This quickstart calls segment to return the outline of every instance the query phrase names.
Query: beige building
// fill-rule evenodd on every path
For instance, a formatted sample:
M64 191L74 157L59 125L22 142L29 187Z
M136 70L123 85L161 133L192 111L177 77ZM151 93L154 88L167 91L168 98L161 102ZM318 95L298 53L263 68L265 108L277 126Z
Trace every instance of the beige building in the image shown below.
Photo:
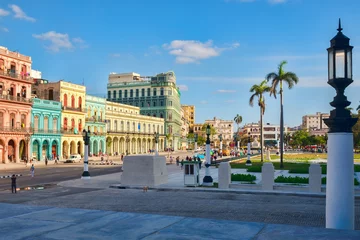
M155 117L140 115L140 108L133 106L107 101L106 104L106 123L107 127L106 148L106 153L113 155L117 153L119 154L142 154L147 153L149 149L155 149L155 144L154 133L159 131L159 151L163 151L165 138L164 127L164 119Z
M185 116L185 112L183 108L181 108L181 123L182 121L181 130L181 149L185 151L188 146L188 144L187 137L190 131L190 125L188 120Z
M189 122L189 126L192 131L193 129L193 127L195 123L195 106L193 105L181 105L181 107L184 113L184 118Z
M32 88L32 94L42 99L58 101L62 103L61 130L62 135L61 140L61 145L62 151L61 158L64 159L69 158L71 154L84 154L84 144L82 134L85 124L85 118L86 112L85 103L86 87L81 85L75 84L61 80L57 82L48 82L47 80L37 79ZM99 133L103 131L103 129L99 129Z
M233 120L224 120L214 117L214 119L210 120L205 120L205 124L208 124L215 128L216 134L212 136L211 135L211 139L214 143L215 141L215 145L219 145L220 142L218 137L221 133L222 135L223 141L223 145L227 145L231 142L233 141L233 136L234 132L233 130L234 124Z
M311 130L322 130L327 131L328 129L327 125L325 124L323 120L330 117L331 116L327 113L325 113L317 112L316 114L306 115L302 117L302 129L310 131Z
M280 125L277 125L268 123L264 123L263 127L264 143L266 145L274 145L274 144L279 142L280 138ZM242 131L246 134L250 134L251 137L257 141L260 141L260 124L258 123L246 123L242 129ZM290 129L286 126L284 126L284 134L289 132L287 131Z

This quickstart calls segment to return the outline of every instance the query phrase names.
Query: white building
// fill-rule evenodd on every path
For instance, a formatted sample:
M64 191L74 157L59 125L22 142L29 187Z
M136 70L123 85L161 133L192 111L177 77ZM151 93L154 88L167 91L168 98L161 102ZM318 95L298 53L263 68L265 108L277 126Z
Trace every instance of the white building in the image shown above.
M214 117L214 119L210 120L205 120L205 124L208 124L212 126L216 130L216 134L213 136L210 137L212 138L211 140L215 142L219 142L219 140L218 136L221 134L222 134L223 142L223 144L229 145L228 144L233 141L233 135L234 133L233 128L234 124L233 120L224 120Z
M278 143L280 139L280 125L276 125L268 123L267 123L263 125L264 144L267 145L273 145L278 144ZM243 128L243 132L246 132L248 135L250 132L250 136L258 141L259 141L260 137L260 124L258 123L247 123L249 124L245 124ZM284 129L284 133L288 133L288 128L285 124Z
M302 119L302 128L305 130L319 130L328 129L328 127L324 122L323 120L329 118L330 115L328 113L324 113L318 112L316 114L312 114L303 116Z

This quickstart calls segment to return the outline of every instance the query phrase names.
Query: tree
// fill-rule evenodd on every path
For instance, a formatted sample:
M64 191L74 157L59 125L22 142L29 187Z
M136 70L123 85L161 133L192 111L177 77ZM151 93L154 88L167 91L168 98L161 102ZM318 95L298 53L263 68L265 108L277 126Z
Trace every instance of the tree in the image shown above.
M211 139L213 139L213 137L216 133L216 129L212 126L209 124L210 126L210 131ZM206 122L205 124L203 124L201 129L206 135L206 130L208 125Z
M168 144L166 144L168 149L169 147L169 143L172 135L173 134L169 133L167 134L166 135L166 141L167 139L166 143Z
M255 96L256 97L258 98L258 104L260 108L260 131L261 155L261 161L263 162L264 155L263 152L264 147L263 126L263 116L266 108L265 101L264 93L270 92L271 88L267 85L267 81L265 80L261 82L260 85L254 85L250 88L250 92L253 93L250 98L249 102L250 106L253 106Z
M269 73L266 77L267 81L272 81L271 92L270 90L270 95L274 95L275 99L276 98L277 90L278 85L280 85L280 92L279 90L280 96L280 168L283 168L283 157L284 129L283 108L283 81L287 83L289 89L291 89L294 85L298 83L299 80L296 74L292 72L287 72L284 70L284 66L288 63L286 61L282 61L279 65L278 67L278 71Z
M241 117L238 113L234 118L234 120L237 125L237 131L239 131L239 126L242 122L243 118L242 120L242 115Z

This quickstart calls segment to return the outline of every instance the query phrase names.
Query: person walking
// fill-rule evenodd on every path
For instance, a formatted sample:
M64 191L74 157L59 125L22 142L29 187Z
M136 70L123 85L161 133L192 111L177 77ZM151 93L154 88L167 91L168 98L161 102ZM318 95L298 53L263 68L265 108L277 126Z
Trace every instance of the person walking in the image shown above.
M34 165L33 163L30 169L31 176L33 179L34 175L34 173L35 167L34 169Z
M46 167L48 163L48 158L46 156L45 158L45 163Z
M11 185L12 193L17 193L16 188L16 177L14 173L11 178Z

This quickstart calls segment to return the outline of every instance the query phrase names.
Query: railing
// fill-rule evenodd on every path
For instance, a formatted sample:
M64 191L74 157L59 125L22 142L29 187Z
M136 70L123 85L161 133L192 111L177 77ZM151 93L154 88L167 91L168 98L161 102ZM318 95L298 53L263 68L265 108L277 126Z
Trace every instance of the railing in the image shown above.
M33 129L32 128L28 128L14 127L0 127L0 132L27 132L29 133L33 131Z
M80 112L86 112L86 109L78 107L76 108L77 107L62 106L63 111L64 110L68 110Z
M60 132L63 134L77 135L81 135L82 134L81 131L79 131L76 133L75 134L74 130L69 128L70 129L67 129L61 128Z
M0 94L0 100L4 100L17 102L28 103L32 103L31 99L26 98L18 96L6 95L4 95Z
M33 133L38 134L61 134L61 131L60 130L46 129L48 130L44 129L34 129Z
M154 134L155 133L151 133L145 132L147 133L136 131L129 131L113 130L107 130L107 133L113 133L128 134L146 135L150 135L153 136ZM165 134L158 134L161 136L165 136Z
M0 76L4 76L13 78L22 80L27 81L30 83L33 83L33 78L31 77L26 74L20 74L9 71L9 72L4 71L0 71Z
M85 119L86 122L100 122L105 123L105 119L103 119L99 117L95 118L97 117L89 117L91 118L87 117Z
M90 136L106 136L106 133L102 132L101 133L99 132L92 132L91 131Z

